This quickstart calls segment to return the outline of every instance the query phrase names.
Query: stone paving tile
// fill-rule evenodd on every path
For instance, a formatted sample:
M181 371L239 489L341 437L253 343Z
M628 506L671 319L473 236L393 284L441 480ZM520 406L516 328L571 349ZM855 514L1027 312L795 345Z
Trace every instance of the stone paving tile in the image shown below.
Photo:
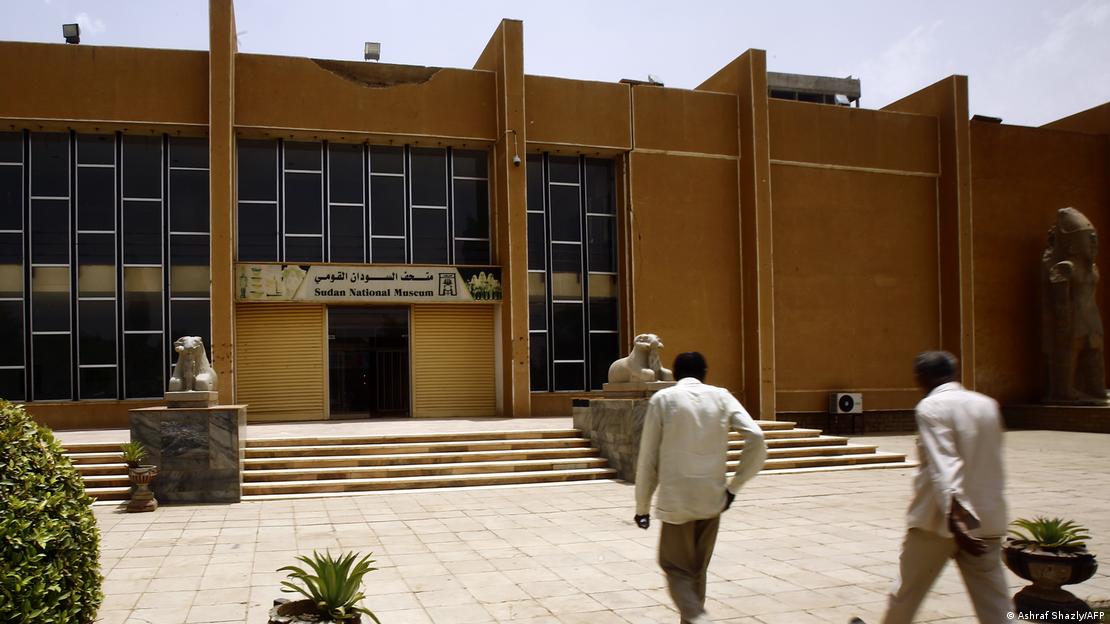
M316 549L371 551L379 569L365 579L366 604L387 624L516 622L536 624L673 622L678 619L655 561L659 527L642 532L631 524L633 488L625 484L602 482L545 487L468 489L445 493L410 492L220 505L163 507L150 514L125 514L108 505L94 508L101 531L105 598L100 624L261 623L280 590L279 568ZM878 622L897 566L912 469L762 475L749 484L724 518L708 581L708 607L716 622L751 624L845 622L854 615ZM1107 437L1091 434L1012 432L1005 437L1011 517L1063 513L1090 527L1092 551L1110 553L1110 519L1103 510L1110 495L1110 459L1104 451ZM958 572L950 565L931 591L917 621L950 624L975 621ZM1071 588L1079 597L1100 599L1110 598L1110 575L1104 570L1089 582ZM898 453L912 448L912 436L857 439ZM1024 583L1009 575L1014 590Z

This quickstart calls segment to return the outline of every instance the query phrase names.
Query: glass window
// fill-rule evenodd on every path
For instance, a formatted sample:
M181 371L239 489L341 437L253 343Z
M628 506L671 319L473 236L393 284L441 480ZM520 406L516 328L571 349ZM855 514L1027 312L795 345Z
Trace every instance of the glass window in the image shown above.
M322 237L316 236L296 237L288 235L285 239L285 260L291 262L323 262L323 241Z
M551 241L581 241L581 220L582 216L578 186L551 186L550 193Z
M31 138L31 195L41 197L69 197L69 135L61 133L32 133Z
M116 340L117 330L115 301L93 300L95 301L79 301L78 306L79 329L78 338L79 358L80 364L116 364Z
M93 368L79 368L79 391L81 399L113 399L117 397L117 369L113 367L97 367Z
M169 195L170 205L170 230L177 232L209 232L209 199L210 195L209 172L205 170L171 170L169 174L170 178Z
M328 170L329 184L329 202L363 204L363 144L329 144L328 148L329 152Z
M170 268L170 293L172 297L208 297L210 292L209 253L209 237L205 235L172 235L171 239Z
M608 368L620 356L619 351L619 336L615 333L590 333L591 383L590 388L596 390L602 389L603 384L607 382Z
M453 175L457 177L469 177L488 178L488 152L472 150L453 150Z
M277 142L270 140L239 140L237 144L238 152L237 172L238 180L238 200L254 200L277 201Z
M126 398L143 398L162 397L164 392L164 372L167 366L163 353L163 341L161 332L156 334L129 334L124 336L124 355L125 361L124 372Z
M115 234L79 234L78 239L78 292L81 297L114 297L116 286L115 253Z
M589 313L591 330L618 330L618 302L617 279L616 275L598 274L589 274Z
M334 262L364 262L364 244L365 230L363 222L363 206L330 206L330 250L329 261Z
M24 276L23 269L23 256L22 235L17 233L0 233L0 298L22 297Z
M92 164L115 165L115 135L108 135L77 134L77 163L82 164Z
M23 168L20 166L0 165L0 229L9 230L23 230Z
M546 244L544 216L542 213L528 213L527 217L528 255L528 269L542 269L546 267L546 254L547 244Z
M483 180L477 180L455 179L454 184L454 237L469 238L489 238L488 183Z
M68 400L72 397L71 380L71 350L69 334L52 334L48 335L33 335L32 340L33 374L33 400Z
M526 160L527 172L527 211L543 212L545 199L543 176L543 158L539 155L528 155Z
M615 214L615 205L612 166L609 161L587 160L585 165L586 177L587 212L594 214Z
M199 336L203 339L207 352L211 358L210 319L209 300L172 300L170 304L171 331L170 336L171 341L183 336Z
M601 217L589 216L588 221L588 246L589 270L593 271L612 272L617 272L616 245L616 222L614 217Z
M412 204L422 206L447 206L446 187L446 150L442 149L418 148L411 148L411 155L412 170L411 175Z
M405 215L404 182L403 178L382 176L371 176L371 198L370 203L371 225L371 234L381 236L403 236L405 232Z
M24 381L24 369L0 369L0 397L10 401L21 401L26 400Z
M455 242L455 254L454 263L458 265L483 265L490 264L489 241L479 241L459 240Z
M546 284L547 280L546 273L531 271L528 274L529 318L529 329L547 329L546 316L547 292Z
M19 366L24 364L24 348L23 301L0 301L0 345L4 345L0 350L0 366ZM0 397L9 398L5 395L0 394Z
M412 237L413 245L413 263L422 264L444 264L449 261L448 254L447 210L441 209L413 208L413 233Z
M240 203L237 210L238 225L237 229L238 245L238 260L243 261L278 261L277 230L277 204L264 204Z
M66 267L32 267L32 309L32 330L37 332L50 331L70 331L70 269Z
M571 273L577 275L581 273L581 245L574 243L554 243L551 245L552 261L552 271L556 273Z
M162 330L162 269L158 267L124 267L124 330L136 331Z
M398 238L376 238L372 238L371 248L372 262L377 263L406 263L405 244L405 240Z
M0 162L18 163L23 161L23 134L19 132L0 132Z
M549 156L549 180L553 183L568 183L575 184L579 182L579 158L570 156Z
M68 264L70 260L69 215L68 200L33 199L31 203L31 261L35 264Z
M77 213L79 230L92 230L115 231L115 168L97 167L80 167L77 171Z
M555 302L552 307L553 360L583 360L584 338L584 323L581 304Z
M123 255L125 264L162 264L162 207L161 202L135 201L123 200Z
M555 389L557 391L562 391L583 390L585 381L585 368L584 364L578 363L569 363L557 362L553 364Z
M209 151L208 140L204 138L170 137L169 141L170 149L170 167L179 167L208 168L209 164Z
M283 141L285 160L284 167L286 171L293 170L322 171L322 144L311 142L301 142Z
M285 205L285 230L287 234L322 234L322 207L323 203L321 174L312 173L286 173L284 197Z
M122 196L126 198L143 198L160 199L162 195L162 181L161 177L162 159L162 136L140 136L124 135L122 141Z
M544 391L548 390L547 379L547 366L548 362L547 345L547 336L546 332L533 332L529 334L530 342L530 389L533 391Z
M370 146L370 171L374 173L381 173L404 174L404 151L402 147L386 146Z

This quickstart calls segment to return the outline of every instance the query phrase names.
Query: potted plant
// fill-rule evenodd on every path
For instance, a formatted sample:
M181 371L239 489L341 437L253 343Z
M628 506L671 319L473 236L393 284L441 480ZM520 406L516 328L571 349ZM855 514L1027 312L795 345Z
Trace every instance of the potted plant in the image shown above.
M350 552L338 557L333 557L327 552L321 554L314 551L311 557L298 555L297 559L307 565L310 571L298 566L285 566L277 570L290 572L287 577L302 584L288 580L282 581L282 591L302 594L305 598L297 601L275 600L275 606L270 612L269 624L296 624L312 622L333 622L337 624L362 624L362 613L378 624L378 618L369 610L358 604L364 597L361 587L363 576L377 568L372 567L371 553L357 560L359 554Z
M158 504L149 487L150 483L158 473L157 467L152 465L142 465L141 461L146 457L146 450L141 443L134 441L121 444L121 455L128 467L128 475L132 485L132 495L127 507L128 512L143 512L154 511Z
M121 445L121 454L124 461L129 468L138 468L146 455L146 451L142 444L138 442L128 442Z
M1087 529L1073 521L1056 518L1037 517L1032 519L1018 519L1011 523L1012 529L1003 549L1005 563L1010 570L1033 584L1022 589L1014 597L1015 607L1022 612L1089 612L1090 608L1082 601L1060 586L1084 582L1094 574L1098 567L1094 554L1087 551L1085 540L1090 539Z

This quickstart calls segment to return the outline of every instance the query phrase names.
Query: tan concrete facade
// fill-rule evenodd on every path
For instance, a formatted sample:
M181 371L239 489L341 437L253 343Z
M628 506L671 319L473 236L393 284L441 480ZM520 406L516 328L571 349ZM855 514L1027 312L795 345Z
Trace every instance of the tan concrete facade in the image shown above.
M210 53L0 42L0 130L64 130L208 136L210 153L212 360L221 377L221 400L235 402L233 277L236 203L235 142L237 137L357 141L490 150L490 232L494 263L503 269L504 301L496 307L498 413L506 416L567 415L572 398L590 394L529 392L526 162L515 166L514 157L543 152L611 159L616 168L622 351L636 333L652 331L665 339L667 356L698 349L709 358L711 382L729 387L762 419L824 411L829 391L862 391L867 410L910 410L918 398L908 363L917 351L943 347L961 356L965 382L1010 404L1034 400L1039 392L1037 262L1056 208L1071 205L1086 213L1102 232L1104 259L1110 230L1110 103L1038 129L969 121L966 77L950 76L879 111L768 99L765 52L750 49L693 90L524 75L524 23L507 19L497 26L473 69L443 69L237 53L232 0L210 0ZM138 401L32 403L35 416L56 427L93 427L123 424L128 408L150 404Z

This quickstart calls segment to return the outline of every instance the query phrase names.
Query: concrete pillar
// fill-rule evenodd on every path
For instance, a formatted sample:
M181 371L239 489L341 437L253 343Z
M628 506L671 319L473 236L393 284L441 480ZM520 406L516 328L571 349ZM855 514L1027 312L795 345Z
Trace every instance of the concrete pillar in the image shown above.
M234 328L234 206L235 199L234 180L234 98L236 35L233 0L209 0L210 45L209 64L210 227L211 315L212 364L219 376L219 402L224 405L235 403Z

